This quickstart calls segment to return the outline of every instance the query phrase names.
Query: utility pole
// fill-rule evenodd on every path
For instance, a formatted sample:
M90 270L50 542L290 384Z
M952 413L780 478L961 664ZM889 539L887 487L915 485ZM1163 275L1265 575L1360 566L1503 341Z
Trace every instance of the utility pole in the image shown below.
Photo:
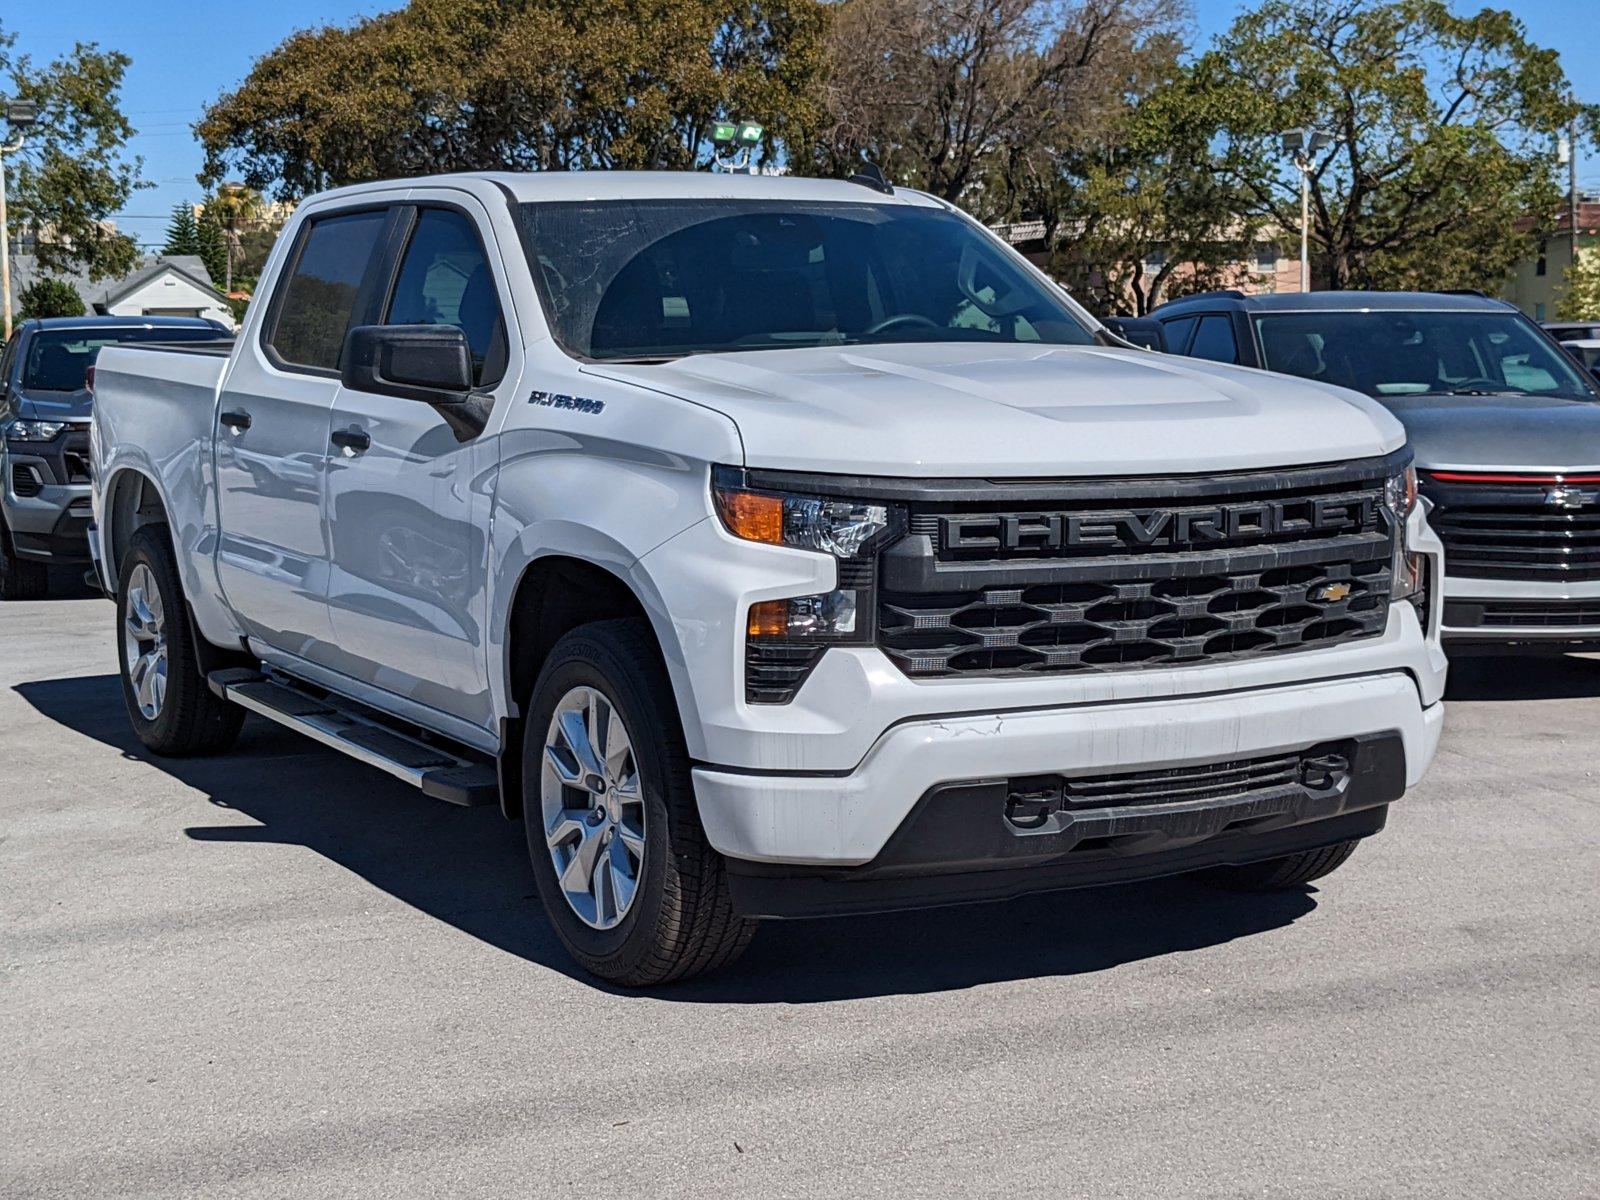
M14 136L0 146L0 292L3 296L3 339L9 343L13 330L8 218L6 199L4 156L20 151L25 141L25 130L37 121L37 105L30 102L14 102L6 107L5 116Z
M1571 266L1574 270L1578 264L1579 246L1579 208L1578 185L1578 125L1575 117L1569 129L1568 163L1569 167L1569 196L1570 248Z

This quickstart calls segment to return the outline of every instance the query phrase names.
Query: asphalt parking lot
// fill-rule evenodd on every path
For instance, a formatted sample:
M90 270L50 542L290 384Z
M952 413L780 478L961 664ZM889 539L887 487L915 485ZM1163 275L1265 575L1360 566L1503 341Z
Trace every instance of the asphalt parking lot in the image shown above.
M116 680L109 604L82 598L0 606L0 1008L0 1196L880 1195L1582 1197L1600 1192L1600 659L1488 660L1457 665L1443 752L1425 786L1394 809L1388 830L1315 890L1267 899L1226 896L1180 880L965 909L767 928L732 972L650 995L611 993L578 978L542 922L518 831L489 810L456 810L254 719L233 757L176 763L150 760L130 735Z

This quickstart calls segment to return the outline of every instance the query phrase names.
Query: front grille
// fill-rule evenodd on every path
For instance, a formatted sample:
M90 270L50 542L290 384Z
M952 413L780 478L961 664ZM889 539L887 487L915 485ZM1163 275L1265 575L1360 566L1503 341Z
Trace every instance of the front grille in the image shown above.
M75 431L67 435L63 445L62 459L68 483L81 484L92 482L90 463L90 453L89 436L87 431Z
M1445 545L1448 572L1455 576L1503 580L1580 581L1600 579L1600 488L1589 486L1568 488L1538 483L1428 486L1427 493L1436 505L1428 520Z
M1381 502L1383 480L1394 464L1368 462L1345 467L1246 475L1068 485L1064 502L990 505L967 501L913 505L908 536L882 556L877 644L904 673L912 677L1124 669L1196 663L1300 650L1379 635L1386 626L1392 570L1392 533Z
M1447 602L1445 624L1459 628L1482 627L1526 627L1531 628L1600 627L1600 597L1584 600L1556 601L1475 601Z
M1023 830L1043 828L1053 813L1159 804L1247 799L1293 790L1321 793L1340 788L1349 776L1353 745L1347 741L1244 759L1088 777L1049 775L1018 777L1007 781L1007 821Z

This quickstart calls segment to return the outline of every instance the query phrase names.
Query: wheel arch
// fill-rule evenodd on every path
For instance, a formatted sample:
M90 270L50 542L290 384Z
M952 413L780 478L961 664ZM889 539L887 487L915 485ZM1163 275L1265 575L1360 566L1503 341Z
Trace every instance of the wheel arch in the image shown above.
M121 563L134 533L145 525L160 524L167 528L168 543L172 543L170 516L165 500L155 479L137 467L119 468L106 483L102 511L101 543L107 582L114 594L120 583Z
M551 553L537 557L525 565L517 579L508 605L501 668L507 715L502 718L500 766L502 812L511 820L521 816L521 746L528 701L538 676L558 640L573 629L604 620L627 618L642 620L669 675L673 676L657 616L661 606L648 604L635 580L630 580L612 568L570 553ZM674 690L681 716L684 710L676 679Z

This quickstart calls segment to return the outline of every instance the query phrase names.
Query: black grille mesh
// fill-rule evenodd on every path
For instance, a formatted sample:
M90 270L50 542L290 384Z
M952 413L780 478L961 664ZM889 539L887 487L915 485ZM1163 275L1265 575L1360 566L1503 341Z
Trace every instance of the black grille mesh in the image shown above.
M1544 488L1530 489L1527 505L1454 505L1436 508L1428 520L1445 544L1448 568L1452 574L1475 578L1580 581L1600 579L1600 501L1591 501L1576 509L1546 508Z

